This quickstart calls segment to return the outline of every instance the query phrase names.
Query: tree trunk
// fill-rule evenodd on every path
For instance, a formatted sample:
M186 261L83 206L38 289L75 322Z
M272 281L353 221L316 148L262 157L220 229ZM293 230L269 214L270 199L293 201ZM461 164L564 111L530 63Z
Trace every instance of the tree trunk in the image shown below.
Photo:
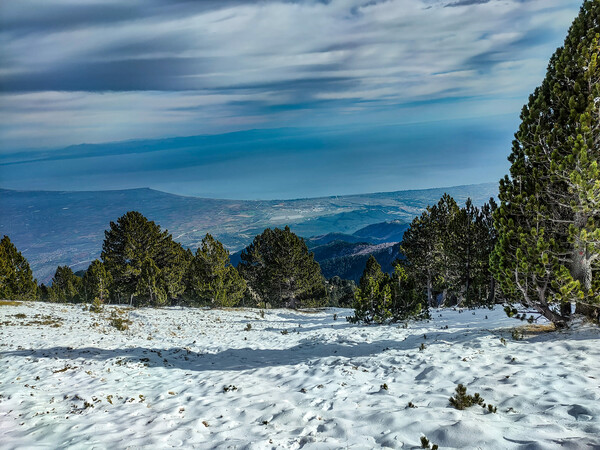
M586 294L592 287L592 271L591 256L588 252L586 242L583 242L576 236L573 248L571 262L571 276L576 280L580 282L583 289ZM587 218L581 213L577 213L575 219L575 227L580 230L586 226Z
M560 308L560 315L566 318L570 317L572 313L572 309L571 304L570 302L562 302Z
M593 305L581 303L577 303L576 306L576 311L575 309L576 314L580 314L597 321L600 321L600 305Z
M487 301L489 305L495 304L495 281L494 277L491 277L490 281L488 297Z
M558 328L562 328L566 326L566 321L564 317L556 313L550 309L547 305L535 302L533 306L539 313L554 324Z
M428 304L433 307L437 306L438 305L434 305L433 300L432 290L431 271L432 270L428 269L427 276L427 292Z

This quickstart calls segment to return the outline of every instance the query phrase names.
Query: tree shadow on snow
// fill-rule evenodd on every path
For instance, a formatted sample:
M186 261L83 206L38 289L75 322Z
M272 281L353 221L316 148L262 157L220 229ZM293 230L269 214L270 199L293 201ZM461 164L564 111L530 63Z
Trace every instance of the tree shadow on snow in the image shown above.
M308 364L318 361L325 365L344 364L338 359L350 359L360 357L376 356L386 352L401 351L419 353L419 347L423 343L428 347L464 342L490 334L483 330L447 330L430 334L426 340L422 334L409 335L403 340L381 340L370 342L359 342L351 340L355 336L341 337L339 342L320 342L315 339L305 339L292 347L281 349L232 348L214 353L203 353L183 347L175 348L156 348L134 347L107 349L93 347L75 348L63 346L39 349L28 349L0 352L0 357L52 358L76 365L78 360L123 360L122 363L138 363L153 367L175 368L190 371L240 371L290 365ZM333 358L329 361L325 361L321 358Z

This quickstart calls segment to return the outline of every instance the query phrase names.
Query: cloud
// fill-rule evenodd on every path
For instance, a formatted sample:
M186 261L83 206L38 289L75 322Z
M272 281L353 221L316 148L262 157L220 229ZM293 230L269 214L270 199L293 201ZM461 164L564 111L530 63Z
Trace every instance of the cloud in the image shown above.
M473 5L478 4L482 4L490 2L490 0L460 0L455 2L446 4L445 7L455 7Z
M524 98L541 79L551 52L559 45L579 5L579 0L458 0L384 0L277 1L205 0L133 0L126 2L111 0L22 0L4 3L0 10L0 110L7 121L0 125L0 148L5 149L49 146L123 139L212 133L258 126L267 127L313 124L317 119L336 124L342 115L357 121L399 119L394 109L417 103L469 98Z

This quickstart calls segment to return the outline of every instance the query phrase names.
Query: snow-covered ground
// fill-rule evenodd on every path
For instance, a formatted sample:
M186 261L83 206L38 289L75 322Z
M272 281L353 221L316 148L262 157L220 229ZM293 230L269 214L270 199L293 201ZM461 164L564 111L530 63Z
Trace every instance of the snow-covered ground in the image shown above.
M401 326L354 326L343 320L350 310L330 309L314 313L270 310L262 318L258 310L140 309L123 311L133 322L128 331L120 331L109 324L110 306L101 315L83 310L81 306L24 303L0 306L0 448L24 448L205 448L419 448L422 434L442 448L600 448L600 334L597 327L581 325L570 331L546 333L542 327L525 332L522 340L513 339L512 330L523 323L507 318L501 309L468 311L434 310L432 321ZM463 383L471 394L479 392L485 401L497 406L496 415L477 406L461 411L448 405L457 383Z

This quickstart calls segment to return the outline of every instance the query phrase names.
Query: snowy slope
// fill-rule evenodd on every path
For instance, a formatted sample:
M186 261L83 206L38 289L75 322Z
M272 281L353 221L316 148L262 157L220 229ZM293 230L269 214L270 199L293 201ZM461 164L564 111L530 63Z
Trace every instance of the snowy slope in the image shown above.
M547 333L538 330L526 332L523 340L513 340L511 330L522 323L506 317L502 310L436 311L432 321L401 326L365 326L348 324L343 318L351 311L329 309L314 313L267 311L262 319L258 310L140 309L124 312L134 322L128 331L119 331L108 324L108 311L100 315L82 310L81 306L24 303L14 306L0 306L0 448L168 448L172 447L221 448L416 448L423 434L442 448L600 448L600 333L596 327L581 325L571 331ZM460 412L447 403L458 382L466 385L469 393L479 392L486 401L498 406L497 414L488 413L478 406Z

